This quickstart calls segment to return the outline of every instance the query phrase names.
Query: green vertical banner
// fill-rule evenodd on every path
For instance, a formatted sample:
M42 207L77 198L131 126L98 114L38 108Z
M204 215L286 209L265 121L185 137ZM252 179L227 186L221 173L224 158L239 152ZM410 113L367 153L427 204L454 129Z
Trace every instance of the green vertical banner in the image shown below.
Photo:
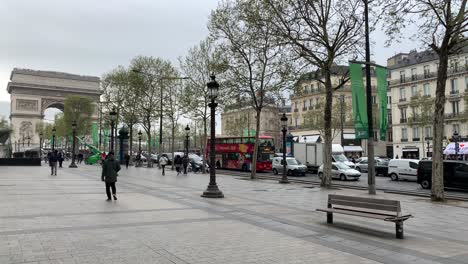
M363 78L362 68L361 64L350 63L350 74L352 93L352 98L354 118L355 130L355 135L356 139L368 139L369 137L368 119L367 112L367 106L364 87Z
M380 125L380 138L383 142L384 141L386 140L386 136L388 120L387 109L387 93L388 89L387 76L387 69L382 67L376 67L377 83L379 103Z
M96 123L92 123L92 134L93 144L94 146L98 146L99 142L99 133L98 124Z
M109 130L105 129L101 130L103 131L103 135L102 140L104 144L107 144L109 139L109 134L110 136Z

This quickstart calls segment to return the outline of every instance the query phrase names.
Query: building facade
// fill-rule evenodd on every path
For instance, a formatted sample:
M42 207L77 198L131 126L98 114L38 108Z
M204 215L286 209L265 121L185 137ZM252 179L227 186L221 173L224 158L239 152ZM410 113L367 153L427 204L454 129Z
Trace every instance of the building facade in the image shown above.
M256 112L253 107L246 103L244 104L239 103L237 104L228 106L221 115L221 130L222 136L255 136L256 128ZM270 104L263 108L260 119L261 118L259 135L264 135L271 136L274 138L276 146L280 146L281 142L280 112L279 107Z
M414 50L409 53L400 53L388 59L387 64L389 71L389 84L392 110L393 140L394 157L407 158L424 158L432 155L432 141L433 129L432 118L434 110L434 101L436 89L438 64L438 56L432 51L418 52ZM446 86L445 119L444 137L446 141L445 146L456 131L464 140L468 139L468 125L466 124L468 107L467 103L468 91L468 48L466 47L461 53L450 57L448 67L448 76Z
M288 117L289 121L289 129L299 142L316 142L323 139L323 114L325 102L325 90L324 86L320 80L321 78L319 72L312 72L302 76L296 84L294 94L290 96L291 104L291 112ZM334 91L332 113L332 130L333 144L341 144L345 150L346 156L367 156L367 140L359 140L355 138L355 133L353 117L352 98L351 84L348 82L340 88ZM376 156L388 156L387 149L387 141L380 141L378 101L377 92L377 79L372 71L371 81L372 85L372 92L374 131L373 135L375 143L375 147L374 152ZM332 70L332 86L338 86L348 72L349 66L335 66Z

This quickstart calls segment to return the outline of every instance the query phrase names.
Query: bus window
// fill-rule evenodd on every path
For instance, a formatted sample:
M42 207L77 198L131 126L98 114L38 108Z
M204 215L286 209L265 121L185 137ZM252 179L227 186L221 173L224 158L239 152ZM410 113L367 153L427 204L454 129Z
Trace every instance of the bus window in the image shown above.
M260 146L266 146L270 147L273 146L273 140L271 139L260 139Z
M259 153L258 156L258 161L270 161L271 159L272 154L268 153Z
M239 158L239 153L228 153L227 158L229 160L238 160Z

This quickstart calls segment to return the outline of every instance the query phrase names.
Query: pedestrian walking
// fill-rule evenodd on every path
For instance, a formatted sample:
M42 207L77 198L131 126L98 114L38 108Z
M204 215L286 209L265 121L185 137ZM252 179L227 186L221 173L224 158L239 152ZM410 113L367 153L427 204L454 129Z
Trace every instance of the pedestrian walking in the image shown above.
M111 201L111 190L109 189L112 189L112 193L114 200L117 200L116 193L116 187L115 183L117 182L118 172L121 168L119 162L114 159L114 154L111 150L107 156L106 160L104 160L102 167L102 171L101 180L105 182L107 198L108 198L107 201Z
M187 173L187 168L189 164L189 159L187 155L183 155L185 156L182 159L182 163L184 171L185 176Z
M51 175L57 175L57 156L58 151L56 150L52 151L54 152L49 152L48 155L48 159L49 165L51 168Z
M162 169L162 174L164 177L165 173L165 166L167 165L168 161L168 160L166 156L162 156L162 154L159 160L159 163Z
M177 174L178 175L180 174L182 165L182 157L181 159L180 155L176 155L175 159L174 160L174 164L176 168Z
M127 152L124 157L125 161L126 169L128 169L130 160L130 156Z
M62 168L62 164L64 159L64 156L62 152L58 152L57 161L58 159L59 167Z

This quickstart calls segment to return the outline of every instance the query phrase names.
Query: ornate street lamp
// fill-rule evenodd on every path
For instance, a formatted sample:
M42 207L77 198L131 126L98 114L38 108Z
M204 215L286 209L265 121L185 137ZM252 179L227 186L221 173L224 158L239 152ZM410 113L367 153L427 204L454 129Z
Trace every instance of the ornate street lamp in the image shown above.
M141 153L141 146L142 134L141 129L138 133L138 139L139 147L138 150L139 148L139 153Z
M52 130L52 151L56 150L55 149L55 142L56 130L55 125Z
M288 119L285 113L284 112L280 120L281 122L283 138L283 175L281 180L279 180L279 183L289 183L287 176L287 171L286 152L286 139L287 127L287 123Z
M76 143L76 130L77 126L76 121L73 121L72 126L72 145L73 143L72 150L72 161L70 165L69 164L69 168L77 168L77 165L75 163L75 159L76 153L75 155L76 149L75 151Z
M215 110L217 106L215 100L218 94L219 84L216 82L214 73L209 77L211 77L211 81L207 83L207 85L209 92L209 96L211 100L209 106L211 111L210 130L210 180L209 184L204 192L201 196L208 198L223 198L224 196L222 192L219 189L216 183L215 148Z
M40 132L39 137L40 140L39 145L39 158L43 159L42 158L42 140L43 134L44 133Z
M117 111L116 113L115 108L113 108L112 111L109 112L109 114L111 122L111 136L110 147L110 151L114 152L114 128L117 117Z
M185 129L186 133L186 155L188 158L189 146L189 139L190 127L188 125L188 123Z

